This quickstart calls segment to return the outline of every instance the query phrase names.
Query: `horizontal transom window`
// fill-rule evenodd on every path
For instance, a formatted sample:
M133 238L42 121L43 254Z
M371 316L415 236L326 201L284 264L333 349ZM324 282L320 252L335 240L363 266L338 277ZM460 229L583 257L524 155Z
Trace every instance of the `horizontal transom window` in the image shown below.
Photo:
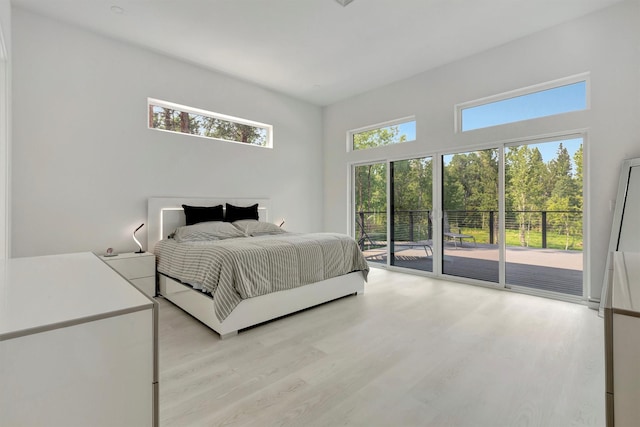
M349 150L359 150L372 148L416 140L416 120L412 117L392 121L355 130L349 132Z
M458 127L457 131L467 131L538 118L560 114L568 112L584 110L588 108L588 75L583 75L567 78L486 98L457 105L456 111Z
M262 147L272 148L272 126L266 124L177 104L149 98L148 103L148 128L186 134Z

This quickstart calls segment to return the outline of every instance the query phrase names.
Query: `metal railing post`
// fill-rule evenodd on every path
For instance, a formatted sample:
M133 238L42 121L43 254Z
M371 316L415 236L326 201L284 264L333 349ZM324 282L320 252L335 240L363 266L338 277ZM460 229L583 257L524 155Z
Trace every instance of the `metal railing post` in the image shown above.
M409 241L414 241L414 223L413 210L409 211Z
M360 228L354 232L362 251L365 247L378 246L374 243L379 243L379 237L384 235L386 240L391 240L394 236L399 239L412 241L433 240L433 225L432 210L398 210L395 217L398 223L393 224L390 235L386 236L386 227L383 231L378 225L379 221L385 222L386 213L371 211L360 211L356 212L355 226ZM582 223L579 211L555 211L529 210L525 211L505 211L505 232L515 230L518 224L514 223L514 215L523 214L528 215L527 229L542 239L535 247L547 249L550 245L554 248L558 243L554 241L556 234L555 223L550 225L548 213L566 215L571 219L565 221L560 225L567 238L575 239L583 236L579 233ZM486 213L489 213L488 224L488 243L494 245L500 242L499 224L500 220L498 211L487 210L485 211L447 211L452 225L456 229L460 228L461 220L466 217L466 228L477 230L481 229L482 233L486 232ZM537 227L534 223L536 214L541 214L541 222ZM575 244L573 239L570 244L572 248L576 244L582 246L581 239ZM548 238L548 231L552 231L551 242ZM482 214L482 221L478 222L478 214ZM487 240L479 240L480 243L487 243ZM364 222L369 220L370 224ZM368 215L372 216L367 220Z
M359 212L360 226L360 237L359 239L361 250L364 250L364 244L365 238L364 240L365 233L364 214L363 210Z
M541 227L542 239L542 248L547 248L547 214L546 210L541 212L542 216L541 222L542 221Z
M489 231L490 229L489 238L489 242L490 244L494 244L494 211L490 211L489 214Z

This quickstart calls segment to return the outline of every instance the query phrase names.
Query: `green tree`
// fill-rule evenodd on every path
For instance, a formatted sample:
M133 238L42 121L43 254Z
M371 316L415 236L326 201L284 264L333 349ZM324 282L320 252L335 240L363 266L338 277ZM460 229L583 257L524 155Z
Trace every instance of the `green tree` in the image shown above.
M431 209L432 205L432 163L431 158L417 158L406 160L393 162L394 205L396 210L416 210Z
M386 240L386 187L386 162L359 166L355 167L355 180L354 184L355 194L356 226L356 232L360 237L360 242L364 241L364 233L370 233L374 232L382 239ZM393 143L393 139L397 137L399 131L397 127L388 127L364 132L354 135L354 148L369 148Z
M429 213L432 208L432 158L426 157L392 162L393 168L393 196L394 208L393 217L396 240L401 239L417 240L429 238Z
M266 141L266 131L261 128L249 125L237 123L212 117L195 114L158 106L152 106L150 109L152 116L149 123L154 128L209 137L214 138L257 145L265 145Z
M356 167L355 186L356 212L368 212L373 211L386 212L386 163L374 164ZM379 129L375 129L355 134L353 138L354 148L369 148L386 145L393 143L399 133L399 128L396 126ZM403 135L399 138L402 141L407 138Z
M443 209L446 211L465 210L466 193L463 183L464 176L460 176L460 173L463 167L451 167L454 158L461 155L457 154L452 157L448 164L443 165ZM460 160L456 160L457 164Z
M566 148L560 142L556 156L549 164L549 170L554 184L551 196L547 202L547 210L551 211L555 211L549 220L550 224L565 236L565 250L567 250L572 243L572 237L575 231L575 226L572 211L575 211L581 203L581 187L577 188L577 183L572 173L572 167L571 158Z
M498 161L498 151L494 149L489 150L478 151L479 179L476 186L478 195L476 196L477 204L477 208L481 213L481 226L483 229L489 227L489 212L496 212L498 209L498 201L499 185L498 176L499 172ZM494 236L498 236L498 221L494 221Z
M266 135L261 128L211 117L203 117L203 135L208 137L252 144L257 145L264 145L266 137Z
M363 165L355 167L355 180L354 184L355 188L356 220L355 229L361 243L365 243L365 232L371 240L378 237L382 240L386 240L386 163L373 164ZM376 236L371 235L375 232Z
M406 142L406 136L405 134L399 136L400 132L398 126L390 126L390 127L374 129L358 133L353 135L353 146L354 150L364 149L378 147L400 142Z
M450 179L448 184L451 184L451 193L446 198L451 200L445 201L445 210L456 210L452 205L455 202L457 210L464 210L464 211L471 210L473 206L473 199L474 187L478 182L477 164L475 164L478 155L474 152L470 153L456 154L452 156L450 162L445 167L446 173ZM453 199L452 195L458 196Z
M514 212L513 216L518 225L520 246L529 246L530 232L534 218L531 211L541 210L546 169L540 151L535 147L531 148L526 145L511 147L506 151L505 161L506 167L505 173L507 185L506 184L507 210Z
M473 152L455 154L443 157L443 206L448 215L448 219L451 227L469 227L478 229L488 230L491 211L496 212L498 208L498 152L495 148ZM494 220L494 236L498 236L498 222Z
M574 176L574 185L576 194L575 199L575 204L574 209L582 211L583 207L583 144L580 144L579 148L576 151L573 158L576 169Z

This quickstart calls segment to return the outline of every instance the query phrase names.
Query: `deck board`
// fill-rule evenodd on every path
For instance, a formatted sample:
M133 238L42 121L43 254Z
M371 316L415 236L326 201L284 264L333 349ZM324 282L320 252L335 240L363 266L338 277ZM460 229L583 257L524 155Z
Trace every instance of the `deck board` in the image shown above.
M574 296L583 296L582 252L547 249L507 247L506 278L507 285L519 286L543 291L554 292ZM485 281L495 283L499 282L498 250L496 245L484 245L478 244L478 248L468 245L456 248L445 247L445 254L442 269L443 274ZM433 258L425 255L425 252L410 248L402 247L396 250L392 265L404 268L426 271L433 271ZM364 250L365 257L371 262L387 264L386 247Z

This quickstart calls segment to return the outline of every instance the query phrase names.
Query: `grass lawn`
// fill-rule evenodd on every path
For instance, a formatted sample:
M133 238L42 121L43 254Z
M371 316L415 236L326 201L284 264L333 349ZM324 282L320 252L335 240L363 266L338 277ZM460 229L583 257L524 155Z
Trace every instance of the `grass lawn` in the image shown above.
M462 228L460 233L471 235L475 237L477 243L489 244L489 230L485 228ZM566 236L551 232L547 232L547 248L552 249L565 250ZM539 231L530 231L527 236L529 248L542 248L542 233ZM506 242L507 246L513 246L517 247L521 246L519 238L519 234L518 230L506 229ZM568 250L579 251L583 250L582 236L570 236ZM372 241L377 242L386 242L387 237L385 233L372 231L368 233ZM413 240L426 239L426 231L423 229L421 233L417 232ZM406 235L400 234L396 236L396 240L409 240Z
M566 236L547 232L547 248L565 250ZM462 234L474 235L477 243L489 243L489 231L485 229L462 228ZM535 248L542 248L542 233L539 231L530 231L528 234L528 247ZM518 230L506 230L506 246L521 246L519 236ZM582 251L583 244L581 236L570 236L568 250Z

